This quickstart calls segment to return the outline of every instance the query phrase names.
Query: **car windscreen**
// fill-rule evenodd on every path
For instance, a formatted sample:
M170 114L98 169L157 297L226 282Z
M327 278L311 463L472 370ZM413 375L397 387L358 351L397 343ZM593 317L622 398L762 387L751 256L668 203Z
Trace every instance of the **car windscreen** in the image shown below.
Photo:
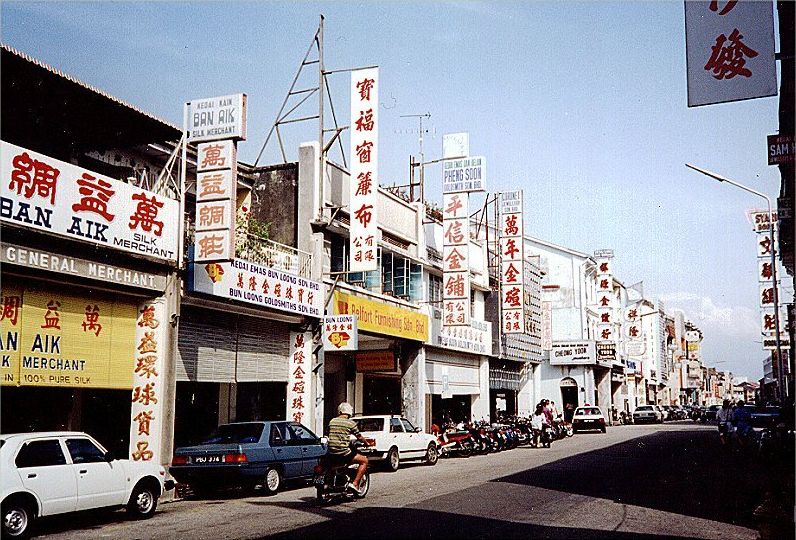
M263 430L263 424L259 423L246 423L244 424L226 424L220 426L205 440L200 444L237 444L254 443L259 441Z
M653 407L649 406L640 406L635 409L638 411L651 411Z
M577 409L575 414L578 415L600 415L601 411L597 408L580 408L578 409Z
M384 418L362 418L360 419L354 419L360 432L379 432L383 431L384 427Z

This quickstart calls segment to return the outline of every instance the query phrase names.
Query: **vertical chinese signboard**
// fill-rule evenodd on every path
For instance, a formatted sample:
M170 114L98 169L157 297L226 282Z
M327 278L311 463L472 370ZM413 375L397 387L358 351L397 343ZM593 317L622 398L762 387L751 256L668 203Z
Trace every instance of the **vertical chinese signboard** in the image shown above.
M686 0L685 6L688 107L777 95L776 68L774 50L773 2L769 1L746 1L728 0L692 1Z
M194 262L219 262L233 260L235 253L235 226L237 206L237 180L236 145L238 140L246 140L246 94L231 95L197 100L186 104L186 129L188 142L201 142L197 148L196 206L195 250Z
M353 272L378 270L377 250L378 236L378 95L379 86L378 68L352 71L351 84L350 162L349 201L350 218L349 241L350 264L349 270Z
M778 249L777 236L777 229L778 221L776 212L772 212L770 219L768 211L751 211L748 216L753 224L753 228L757 235L757 262L759 294L758 298L761 315L761 331L764 337L764 349L776 350L776 324L774 294L774 270L773 266L775 259L774 255ZM784 312L780 311L779 316L780 333L784 334L786 327L786 317ZM789 342L781 337L780 349L786 348ZM774 221L774 233L773 238L771 232L771 217ZM777 273L782 272L778 266Z
M311 407L313 398L311 390L312 386L312 337L310 333L291 332L290 337L288 386L286 403L287 409L287 420L301 423L306 419L312 419Z
M470 326L470 285L469 262L469 195L465 193L443 194L443 326Z
M161 450L164 403L164 362L166 350L166 327L167 323L165 298L161 298L144 303L139 306L136 324L136 350L133 377L130 441L130 458L134 461L147 461L162 462Z
M503 334L520 333L525 333L524 280L523 272L524 268L523 191L518 191L500 193L500 238L499 242L501 261L501 330Z
M597 272L596 276L597 284L597 312L599 317L597 327L597 342L616 342L614 324L619 321L614 321L614 308L615 304L613 290L612 261L608 258L597 258Z

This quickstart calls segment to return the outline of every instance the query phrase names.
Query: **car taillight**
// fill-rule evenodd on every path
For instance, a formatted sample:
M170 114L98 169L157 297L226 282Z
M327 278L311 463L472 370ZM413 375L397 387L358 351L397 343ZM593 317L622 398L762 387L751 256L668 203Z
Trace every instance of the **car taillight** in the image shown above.
M324 472L324 468L319 464L318 464L314 466L313 470L314 474L319 475L323 473Z
M247 462L247 458L245 454L239 453L235 453L229 454L224 455L223 461L226 463L242 463Z
M604 424L605 422L604 417L603 419L602 417L598 419L598 421L600 424Z
M187 456L181 456L175 455L172 460L171 465L183 465L187 464L188 460Z
M368 446L375 446L375 439L367 438L365 438L365 440Z

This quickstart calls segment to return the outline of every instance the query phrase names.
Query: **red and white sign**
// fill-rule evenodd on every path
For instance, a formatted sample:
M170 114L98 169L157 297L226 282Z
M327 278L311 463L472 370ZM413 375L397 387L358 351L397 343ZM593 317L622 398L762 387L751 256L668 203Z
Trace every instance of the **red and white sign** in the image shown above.
M629 306L624 309L624 322L623 326L624 330L624 337L631 341L638 341L643 339L643 336L638 306Z
M378 68L352 71L351 82L350 162L349 203L350 217L349 241L350 265L349 270L353 272L378 270L377 252L378 236L378 121L379 104L378 95L379 88Z
M772 263L770 258L758 258L758 280L761 282L771 282L773 278Z
M597 268L596 279L598 304L596 310L598 314L598 319L596 329L597 334L596 338L598 342L618 342L616 322L613 315L615 306L613 290L612 261L608 258L599 258L596 260Z
M1 187L0 218L3 222L105 247L169 262L176 262L179 224L179 202L166 197L59 160L3 141L0 150L0 177Z
M470 295L469 250L470 235L469 230L469 195L465 193L443 194L443 317L442 322L443 326L470 326L470 312L471 308Z
M499 242L501 262L501 332L505 334L520 333L525 333L525 326L524 255L523 200L523 190L500 193L500 237Z
M310 332L290 332L290 340L287 397L286 401L287 413L287 420L300 423L311 418L313 400L312 387L312 337Z
M773 1L747 1L727 0L695 1L687 0L685 4L686 47L688 102L689 107L777 95L776 65L774 47Z
M773 242L769 232L761 232L757 234L757 249L758 257L765 257L772 258L772 250L778 251L779 246L775 236Z
M770 232L770 225L769 214L767 210L751 210L747 212L747 217L752 224L754 232ZM778 214L776 210L772 210L772 215L774 223L774 229L777 230Z
M544 301L541 303L542 307L542 350L551 350L552 346L552 302L548 301Z

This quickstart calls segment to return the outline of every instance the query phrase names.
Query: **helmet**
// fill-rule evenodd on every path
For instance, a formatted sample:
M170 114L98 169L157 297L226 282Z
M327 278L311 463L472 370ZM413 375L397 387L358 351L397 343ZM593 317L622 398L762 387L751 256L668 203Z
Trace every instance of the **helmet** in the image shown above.
M338 413L341 414L349 415L353 415L353 408L349 403L345 402L344 402L339 405L338 409Z

